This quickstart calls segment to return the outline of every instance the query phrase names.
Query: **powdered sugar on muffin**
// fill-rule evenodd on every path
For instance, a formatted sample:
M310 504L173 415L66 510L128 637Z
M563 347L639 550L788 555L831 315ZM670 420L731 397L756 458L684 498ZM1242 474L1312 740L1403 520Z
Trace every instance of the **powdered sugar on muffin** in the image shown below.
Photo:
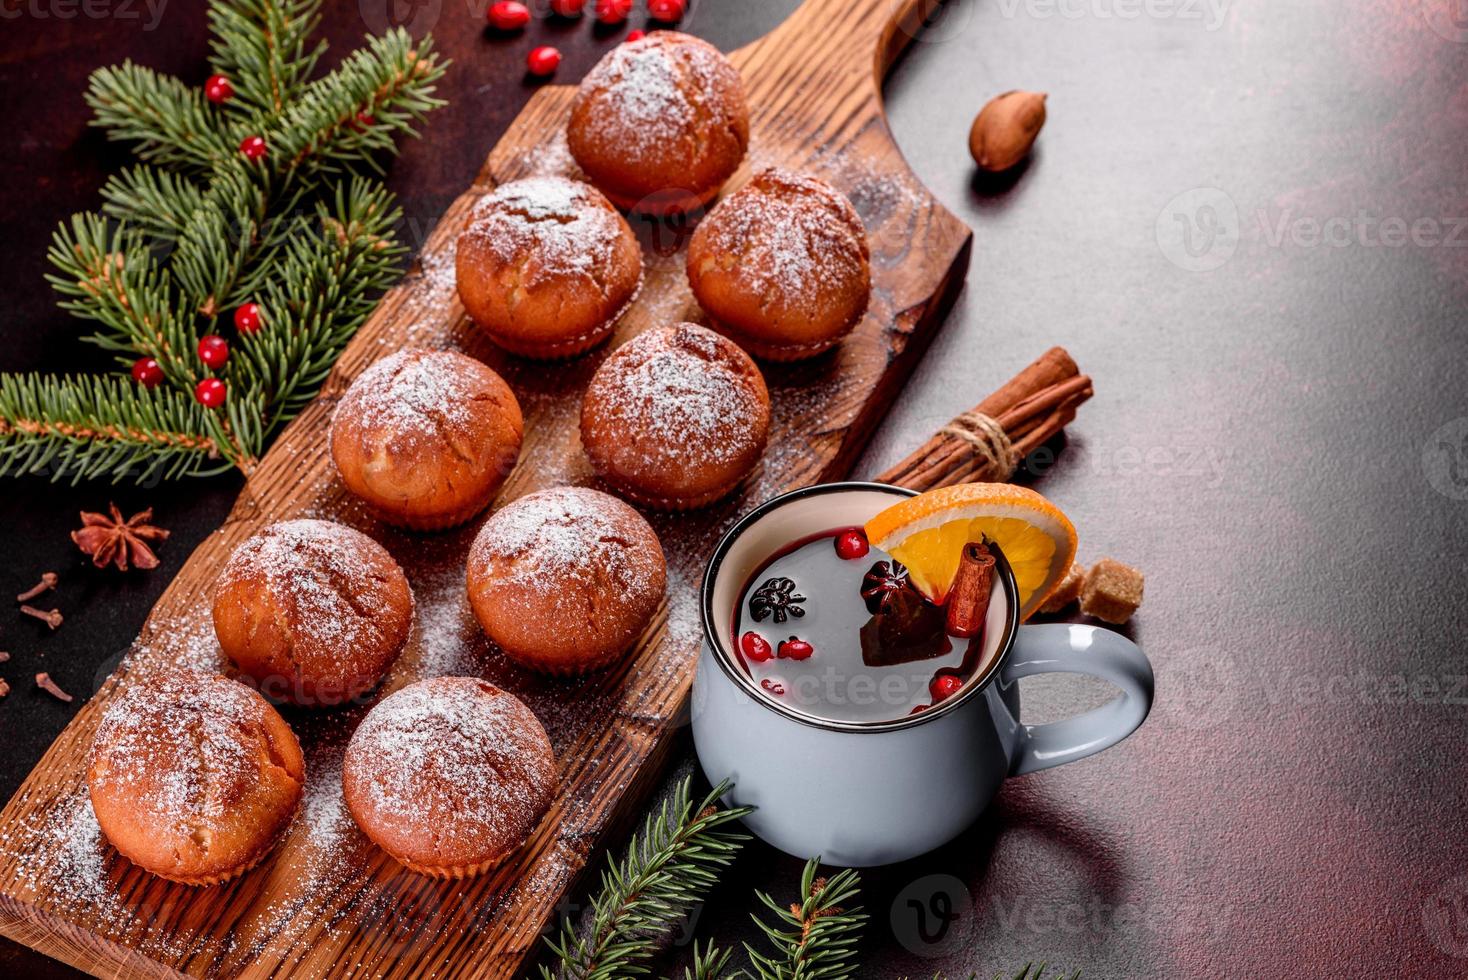
M555 763L549 740L531 711L513 696L479 679L446 677L420 681L390 695L373 708L354 733L344 759L344 787L347 804L355 820L375 842L417 871L454 877L486 870L524 841L547 808L555 789Z
M594 188L563 178L549 176L514 181L501 186L478 203L468 231L498 261L519 264L524 285L531 285L581 276L598 283L625 223Z
M471 548L467 575L470 600L481 626L505 654L522 665L557 674L574 674L604 666L626 650L648 623L665 591L666 563L655 532L637 512L618 499L590 488L564 487L532 493L502 508L485 523Z

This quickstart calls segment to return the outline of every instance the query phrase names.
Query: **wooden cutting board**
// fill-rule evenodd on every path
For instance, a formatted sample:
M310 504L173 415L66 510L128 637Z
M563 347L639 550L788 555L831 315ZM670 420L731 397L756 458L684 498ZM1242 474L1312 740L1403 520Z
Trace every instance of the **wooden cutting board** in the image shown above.
M526 414L526 442L500 503L547 486L593 482L578 441L579 395L608 348L566 364L544 365L510 359L474 333L455 297L454 242L475 202L500 182L535 173L575 173L562 134L574 88L555 85L538 91L491 155L474 184L449 208L415 266L350 344L316 401L285 431L249 480L225 525L196 550L153 611L131 650L48 751L0 816L0 933L85 970L110 976L359 975L513 976L522 973L564 897L612 827L632 817L659 770L684 711L699 642L696 581L716 540L738 515L777 492L844 475L923 351L961 284L968 262L972 234L921 187L893 143L881 106L880 79L935 0L808 0L780 29L730 55L743 74L753 115L750 156L730 187L744 183L752 169L777 164L821 175L852 198L871 235L874 288L870 312L840 349L806 364L765 368L774 406L771 445L761 467L731 500L694 514L650 515L669 557L669 599L625 663L579 683L552 681L518 670L487 646L469 615L463 587L464 557L478 524L439 535L409 535L381 527L344 494L328 457L325 434L333 405L352 379L377 358L406 346L457 347L493 365L515 389ZM207 614L214 579L233 548L269 522L301 516L327 517L361 529L386 544L410 577L418 603L414 637L384 687L387 692L426 675L477 674L518 694L544 721L559 758L563 785L551 812L525 849L495 873L467 883L434 882L404 870L365 840L340 804L340 763L344 744L365 709L287 715L308 754L308 786L304 808L285 843L257 869L222 887L199 889L174 885L137 870L100 840L82 780L85 756L100 715L122 690L185 664L223 669ZM645 246L647 273L643 292L616 332L612 348L649 326L702 317L685 284L682 248L688 230L634 221Z

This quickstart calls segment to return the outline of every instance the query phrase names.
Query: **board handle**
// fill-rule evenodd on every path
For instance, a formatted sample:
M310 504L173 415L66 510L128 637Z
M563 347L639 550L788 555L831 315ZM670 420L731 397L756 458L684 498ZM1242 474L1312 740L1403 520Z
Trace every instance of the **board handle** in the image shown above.
M837 59L859 67L868 57L871 68L870 81L879 88L889 69L904 49L926 29L938 26L944 17L962 16L965 12L959 2L949 2L945 12L945 0L806 0L788 19L767 35L748 46L748 50L771 49L784 52L792 50L807 53L802 66L797 66L790 84L799 85L799 79L832 74L828 59Z

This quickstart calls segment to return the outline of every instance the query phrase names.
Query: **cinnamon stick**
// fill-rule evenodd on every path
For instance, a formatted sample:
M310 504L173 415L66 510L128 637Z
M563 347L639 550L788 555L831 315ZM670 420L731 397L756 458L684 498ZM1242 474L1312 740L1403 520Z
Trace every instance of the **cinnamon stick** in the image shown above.
M986 545L980 542L966 544L961 553L959 565L946 605L946 630L949 635L961 638L969 638L978 634L982 629L986 618L992 592L993 572L995 560Z
M1054 347L945 429L936 434L910 456L875 478L880 482L926 490L963 482L1008 480L1013 472L991 452L985 453L961 433L963 419L980 414L993 420L1006 434L1015 460L1023 459L1073 421L1078 407L1094 393L1090 377L1081 374L1075 362L1064 348Z

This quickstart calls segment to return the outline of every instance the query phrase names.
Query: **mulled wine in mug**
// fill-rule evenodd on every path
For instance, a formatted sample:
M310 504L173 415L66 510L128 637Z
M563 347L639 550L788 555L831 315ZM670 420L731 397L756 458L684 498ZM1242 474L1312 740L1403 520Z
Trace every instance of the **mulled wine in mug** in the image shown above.
M1020 626L1016 575L997 541L964 544L942 606L936 605L912 581L915 573L869 543L861 529L878 513L915 493L886 485L854 482L814 486L772 499L741 519L723 538L708 564L700 596L704 641L692 694L693 733L700 762L710 781L733 780L731 803L758 807L745 821L756 834L786 852L846 866L882 865L919 855L954 838L983 811L1005 778L1075 761L1115 745L1142 724L1153 701L1151 664L1129 639L1096 626L1059 624ZM1040 726L1020 723L1018 678L1048 672L1073 672L1101 678L1119 688L1120 697L1078 717Z

